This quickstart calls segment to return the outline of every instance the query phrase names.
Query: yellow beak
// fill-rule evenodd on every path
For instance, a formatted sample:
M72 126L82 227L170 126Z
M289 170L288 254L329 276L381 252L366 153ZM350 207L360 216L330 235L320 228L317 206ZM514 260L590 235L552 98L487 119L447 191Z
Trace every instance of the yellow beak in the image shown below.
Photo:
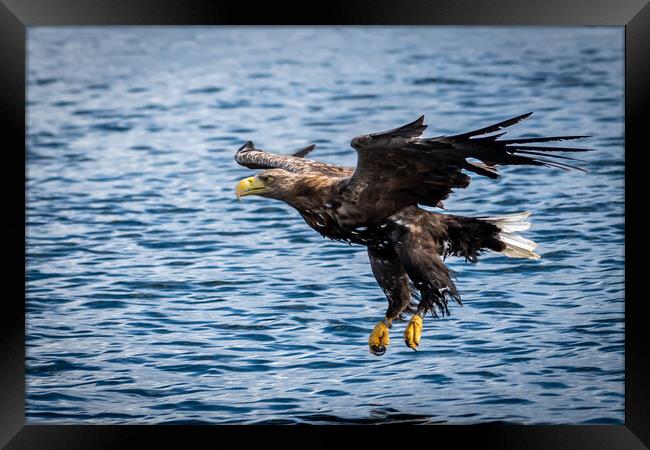
M235 192L238 199L244 196L257 194L264 191L266 187L260 180L254 177L249 177L240 181L236 186Z

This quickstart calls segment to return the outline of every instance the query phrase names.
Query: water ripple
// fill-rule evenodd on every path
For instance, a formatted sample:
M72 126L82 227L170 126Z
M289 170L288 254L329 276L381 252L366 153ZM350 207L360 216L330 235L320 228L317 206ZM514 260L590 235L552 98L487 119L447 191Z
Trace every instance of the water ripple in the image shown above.
M231 423L279 424L456 423L623 423L624 396L624 279L623 30L614 28L288 28L38 28L29 32L27 187L27 418L30 423ZM315 158L353 167L356 154L348 145L354 135L390 128L426 113L430 135L456 133L529 111L537 112L510 135L583 134L594 136L580 145L597 149L584 157L589 174L509 166L498 181L474 178L469 189L452 195L445 205L453 214L486 215L532 210L533 227L528 236L540 243L541 261L522 261L486 254L477 266L450 259L464 303L449 318L425 321L421 351L415 353L402 344L403 323L394 323L390 348L381 359L368 354L367 337L387 306L370 270L365 249L322 240L287 205L260 198L234 199L234 183L252 172L234 163L233 152L247 139L270 151L287 153L316 142Z

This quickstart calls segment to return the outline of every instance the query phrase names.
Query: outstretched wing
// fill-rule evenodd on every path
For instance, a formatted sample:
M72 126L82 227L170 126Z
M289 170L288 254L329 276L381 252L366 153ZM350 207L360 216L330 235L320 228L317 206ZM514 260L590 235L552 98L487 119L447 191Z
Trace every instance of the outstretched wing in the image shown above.
M349 176L353 173L353 169L345 167L304 159L304 157L314 149L315 145L311 145L295 152L291 155L285 155L270 153L256 148L252 142L248 141L236 152L235 157L236 162L241 165L253 169L265 169L278 168L297 173L302 173L315 172L332 176L338 176L345 177Z
M589 149L527 145L545 142L583 138L587 136L560 136L498 140L504 133L490 134L519 122L533 113L528 113L476 130L456 135L427 138L420 137L426 128L423 115L412 123L388 131L355 137L350 144L358 152L357 167L343 193L343 199L362 208L368 208L372 211L366 214L365 220L379 220L410 204L418 204L430 206L442 206L442 200L446 199L454 188L465 188L470 184L470 178L463 170L492 178L498 178L497 165L538 165L567 169L585 170L556 160L568 160L572 159L553 152L581 152Z

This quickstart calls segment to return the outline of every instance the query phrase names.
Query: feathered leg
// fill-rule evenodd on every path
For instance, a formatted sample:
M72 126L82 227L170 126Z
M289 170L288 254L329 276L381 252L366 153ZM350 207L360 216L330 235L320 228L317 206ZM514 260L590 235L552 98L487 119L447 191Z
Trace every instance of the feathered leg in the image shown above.
M408 277L396 252L392 249L379 249L368 247L368 253L373 274L377 282L382 289L388 300L388 306L385 318L376 325L369 338L369 348L372 353L379 356L384 354L389 343L389 330L394 319L400 316L403 311L408 307L411 298Z
M423 235L414 233L407 229L394 238L396 251L413 285L420 293L420 299L415 314L407 326L404 336L406 345L414 350L418 348L422 329L422 318L429 312L435 317L449 315L448 302L449 297L461 305L460 297L452 279L452 273L444 264L439 255L439 244L427 234Z

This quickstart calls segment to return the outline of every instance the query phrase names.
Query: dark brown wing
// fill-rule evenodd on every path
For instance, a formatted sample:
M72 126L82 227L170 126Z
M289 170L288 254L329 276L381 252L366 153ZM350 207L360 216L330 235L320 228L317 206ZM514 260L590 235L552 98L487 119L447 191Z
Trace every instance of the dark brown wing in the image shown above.
M423 116L411 123L389 131L355 137L350 144L358 153L357 167L343 193L345 202L365 210L365 220L376 221L383 219L406 205L417 204L432 206L441 206L441 202L448 197L454 188L466 188L470 182L470 178L463 170L492 178L498 178L497 165L540 165L565 169L582 169L547 158L572 159L551 152L576 152L589 150L584 149L530 145L525 144L581 138L587 136L562 136L498 140L504 133L487 135L517 123L533 113L528 113L476 130L461 134L431 138L419 138L426 127Z
M297 173L302 173L315 172L333 176L350 177L354 169L305 159L303 158L316 147L312 145L300 150L291 155L283 155L266 152L256 148L252 142L248 141L236 152L235 157L236 162L241 165L253 169L265 169L278 168Z

